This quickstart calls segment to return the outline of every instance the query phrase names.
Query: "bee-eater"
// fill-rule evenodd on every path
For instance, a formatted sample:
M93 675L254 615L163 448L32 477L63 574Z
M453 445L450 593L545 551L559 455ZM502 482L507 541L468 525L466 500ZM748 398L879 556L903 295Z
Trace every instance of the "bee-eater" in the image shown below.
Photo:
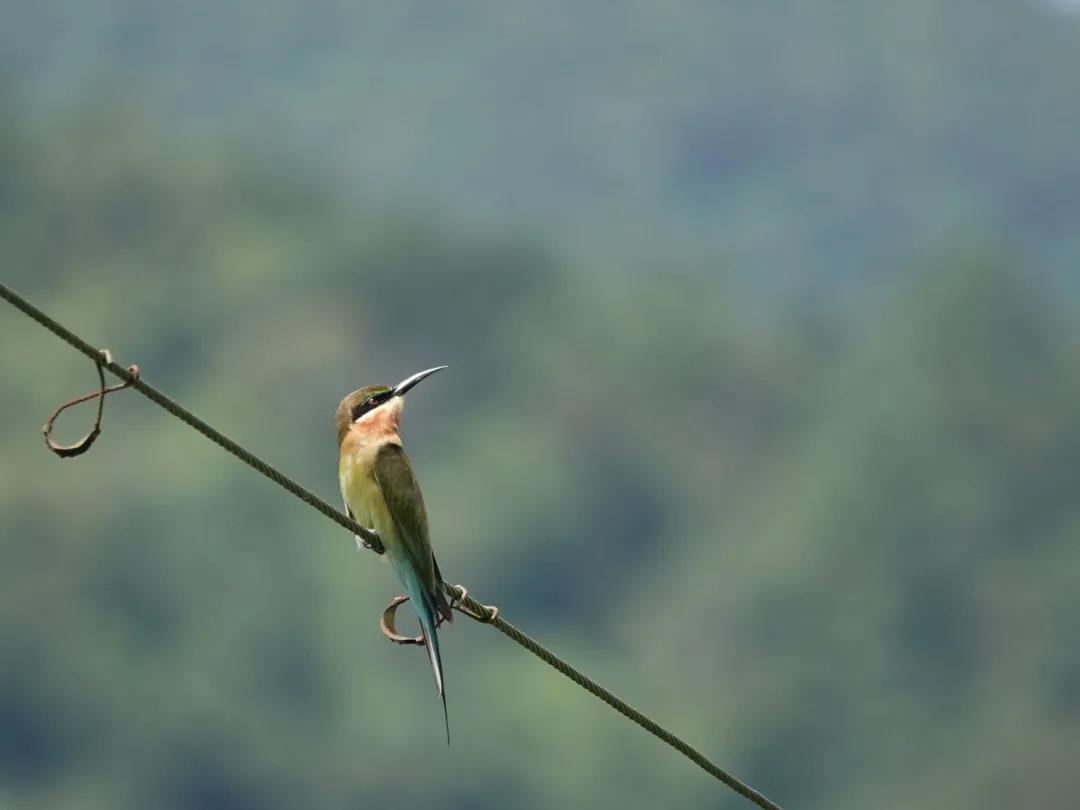
M427 517L423 498L398 434L405 393L425 378L446 367L441 366L414 374L394 386L377 385L364 387L347 395L338 406L335 418L339 451L339 480L348 515L362 525L376 531L382 548L374 549L389 558L416 611L443 707L448 743L449 733L443 673L437 632L438 616L451 622L452 612L447 591L431 548ZM357 536L358 546L372 547Z

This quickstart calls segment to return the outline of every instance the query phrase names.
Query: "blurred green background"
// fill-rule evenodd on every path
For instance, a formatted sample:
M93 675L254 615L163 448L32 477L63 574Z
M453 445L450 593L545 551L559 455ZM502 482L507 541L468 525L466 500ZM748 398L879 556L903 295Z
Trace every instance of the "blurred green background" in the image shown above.
M0 3L0 239L4 280L223 430L336 504L335 404L346 391L446 362L452 368L413 393L402 429L425 493L442 571L767 795L793 808L1014 808L1073 804L1080 753L1080 269L1080 19L1072 3L1005 0L878 4L338 3L7 2ZM390 568L356 551L352 538L131 392L109 399L103 436L88 457L61 462L45 451L38 428L56 403L94 387L93 365L6 305L0 330L0 808L743 807L743 801L493 631L462 621L444 633L452 744L448 750L424 654L385 643L374 622L396 587ZM61 418L60 438L73 439L91 418L88 410Z

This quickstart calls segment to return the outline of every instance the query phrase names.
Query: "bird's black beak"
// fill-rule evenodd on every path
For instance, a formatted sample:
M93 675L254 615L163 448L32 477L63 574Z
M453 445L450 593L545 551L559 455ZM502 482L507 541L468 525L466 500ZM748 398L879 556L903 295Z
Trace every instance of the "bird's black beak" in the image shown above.
M448 367L444 365L419 372L407 378L396 385L393 390L393 396L401 396L403 395L421 381L435 373Z

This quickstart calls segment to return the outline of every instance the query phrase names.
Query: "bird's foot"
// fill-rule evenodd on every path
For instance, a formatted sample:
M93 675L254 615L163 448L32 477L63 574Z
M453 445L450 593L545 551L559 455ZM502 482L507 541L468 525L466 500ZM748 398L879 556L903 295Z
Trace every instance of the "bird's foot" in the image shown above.
M372 529L370 539L366 537L362 538L357 535L357 540L358 546L373 551L379 555L385 554L385 547L377 533Z

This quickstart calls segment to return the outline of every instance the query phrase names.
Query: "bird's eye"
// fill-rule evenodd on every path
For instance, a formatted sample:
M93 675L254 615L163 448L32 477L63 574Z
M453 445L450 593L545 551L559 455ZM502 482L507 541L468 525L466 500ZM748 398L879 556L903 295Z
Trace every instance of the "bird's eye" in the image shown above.
M372 406L376 405L378 401L376 397L373 396L368 398L366 402L367 405Z

